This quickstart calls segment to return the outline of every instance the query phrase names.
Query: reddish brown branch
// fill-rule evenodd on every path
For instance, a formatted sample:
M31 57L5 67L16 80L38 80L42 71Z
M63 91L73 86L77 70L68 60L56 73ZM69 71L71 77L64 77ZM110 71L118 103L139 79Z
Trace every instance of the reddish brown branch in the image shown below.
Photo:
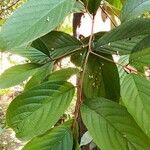
M114 26L115 28L116 26L116 25L113 21L112 19L102 7L100 5L100 7L103 12L104 14L105 12L105 14L109 19Z

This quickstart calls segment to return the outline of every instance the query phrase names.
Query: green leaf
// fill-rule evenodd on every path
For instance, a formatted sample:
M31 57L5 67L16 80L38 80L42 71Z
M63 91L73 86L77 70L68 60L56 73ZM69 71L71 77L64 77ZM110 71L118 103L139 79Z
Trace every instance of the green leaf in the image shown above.
M150 41L150 35L147 36L142 40L138 43L137 43L132 52L130 55L130 59L129 60L130 64L134 66L141 72L145 72L144 67L146 66L150 66L150 60L149 62L150 55L149 57L150 53L149 51L150 49L150 44L149 39Z
M128 112L131 114L138 124L146 134L150 137L150 121L149 117L150 113L150 98L149 100L150 94L150 81L140 76L133 74L129 74L131 75L127 75L126 78L125 78L121 88L122 99L124 103L127 108Z
M38 42L40 39L41 44L43 44L50 53L50 57L53 59L56 59L60 57L71 53L77 50L80 50L82 47L82 43L74 37L62 32L57 31L53 31L44 36L38 39L37 38Z
M129 113L127 112L126 108L114 102L101 97L101 98L90 99L85 101L81 108L81 113L83 121L87 128L93 138L94 141L101 149L106 150L149 150L150 145L150 141L147 136L143 133Z
M130 38L121 40L114 42L112 42L108 44L102 46L98 49L95 51L99 51L103 53L110 54L115 54L124 55L132 53L135 49L137 47L139 49L138 47L142 47L142 48L146 46L141 44L141 46L138 44L145 40L146 36L138 36L136 37ZM146 41L145 42L146 44Z
M147 19L139 18L137 19L133 19L135 20L128 21L122 24L118 27L117 27L111 31L107 33L96 41L95 44L94 50L99 51L104 48L102 47L109 46L107 47L111 46L112 42L118 42L124 40L128 40L130 41L133 37L135 40L139 40L135 38L142 37L149 35L147 34L150 34L150 19ZM123 44L122 42L122 46L123 48L125 44L126 46L126 42L124 42ZM108 50L111 52L111 49ZM136 41L138 42L140 41Z
M87 53L87 50L85 49L81 49L81 50L77 52L71 56L71 61L75 66L82 67L84 63L85 58Z
M68 80L71 76L76 74L79 73L79 69L75 68L70 68L72 67L68 68L67 68L59 70L54 72L49 75L48 80L52 82L57 81L64 81Z
M81 67L83 66L84 62L87 52L88 47L85 47L83 48L71 56L71 62L76 65L76 66ZM96 33L92 36L94 36L94 40L96 43L97 39L98 39L102 37L106 32L100 32ZM81 38L81 42L85 45L88 45L90 38L90 36L87 37L82 39ZM92 45L93 47L94 49L94 44Z
M115 7L120 10L122 8L122 4L121 0L107 0L107 2L108 2L114 7Z
M45 45L41 40L39 37L37 40L36 38L36 40L32 42L31 46L45 54L50 57L50 55L49 51Z
M120 81L120 85L121 85L123 81L127 74L127 73L122 66L123 65L124 66L128 65L129 63L129 55L122 55L119 60L118 63L122 65L118 65L117 64L118 70Z
M105 1L104 4L103 8L104 7L106 7L108 15L110 15L113 19L116 23L116 21L114 20L115 18L113 17L118 16L119 16L121 12L122 4L123 3L119 0L109 0L109 3Z
M75 0L41 0L32 0L28 1L13 14L2 28L0 38L0 49L8 49L28 44L30 42L46 34L56 28L72 10L74 6L75 2Z
M71 56L71 59L72 63L73 63L77 66L81 67L83 65L86 55L88 48L90 37L89 35L88 37L86 37L80 40L83 45L82 49L81 49L77 52ZM94 36L94 40L96 43L97 39L98 39L102 37L106 32L98 32L93 35ZM92 46L94 49L94 42Z
M146 48L150 47L150 41L149 43L150 37L150 35L146 36L141 40L137 43L132 52L133 53L137 51L139 51Z
M113 42L111 42L102 46L98 49L96 50L101 52L104 53L109 54L126 55L145 48L150 46L150 41L149 43L150 36L144 35L140 35L142 36L137 36L130 38L125 39Z
M11 50L8 50L10 53L19 55L28 59L32 62L35 63L43 64L49 61L50 61L50 57L44 53L34 48L30 47L29 48L27 47L28 48L22 47L18 48L15 48Z
M29 90L23 93L12 101L12 103L10 104L6 115L7 125L15 130L16 133L18 138L27 139L29 139L38 135L42 134L52 127L57 122L61 115L62 115L69 105L73 97L74 93L74 86L67 82L46 82Z
M39 69L32 77L27 83L25 87L25 90L27 90L38 85L40 85L51 72L53 67L53 63L48 63L46 64L39 68Z
M116 65L112 63L99 58L99 57L92 55L90 55L86 66L85 74L83 82L83 90L84 94L87 98L91 98L101 96L112 99L117 101L120 97L120 87L118 71ZM112 56L110 55L103 55L103 56L112 60Z
M27 143L23 149L24 150L72 150L73 142L73 138L69 129L63 125L62 125L58 127L56 127L47 132L43 135L33 138L29 143Z
M121 17L122 22L124 21L128 21L128 20L136 18L140 16L146 12L150 11L150 0L131 0L133 1L129 0L126 0L124 5L123 6Z
M85 6L91 14L95 15L100 5L101 1L102 0L82 0L85 5Z
M78 13L85 12L85 8L81 2L80 1L76 1L76 2L73 9L73 13Z
M87 50L87 48L85 47L83 48L71 56L71 62L77 66L82 67L86 56ZM97 32L99 33L95 33L94 36L94 41L95 41L104 35L106 32ZM87 37L82 39L81 38L81 42L85 45L88 45L90 38L90 36Z
M144 72L144 68L145 66L149 67L150 65L150 48L145 48L147 49L144 49L140 51L135 52L130 55L130 64L134 66L139 70L142 72Z
M23 64L14 66L8 69L3 73L2 74L0 77L0 88L6 88L14 86L22 82L27 79L31 76L35 74L40 66L41 65L34 64L30 63L32 64Z

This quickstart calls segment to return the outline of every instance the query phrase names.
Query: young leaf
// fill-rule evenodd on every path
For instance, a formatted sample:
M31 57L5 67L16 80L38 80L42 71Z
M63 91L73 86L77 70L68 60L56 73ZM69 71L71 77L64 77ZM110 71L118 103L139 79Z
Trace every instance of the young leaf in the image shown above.
M64 20L64 19L72 10L76 1L74 0L29 0L10 17L6 23L2 28L0 38L0 49L8 49L24 45L26 45L36 39L46 34L51 31Z
M14 66L8 69L3 73L2 74L0 77L0 88L6 88L14 86L22 82L27 79L29 79L27 78L35 74L40 66L41 65L34 64L30 63L32 64L23 64Z
M63 125L62 125L58 127L56 127L54 128L42 135L34 138L28 143L24 146L23 150L72 150L73 142L73 138L69 129Z
M87 98L91 98L101 96L117 101L120 97L120 88L119 77L116 65L112 63L99 58L99 57L91 55L90 55L88 60L85 72L85 74L83 82L83 90L84 94ZM102 54L103 56L112 60L112 56Z
M13 100L11 104L10 104L6 115L7 125L15 130L16 133L18 138L27 139L29 139L38 135L42 134L52 127L57 122L60 117L64 112L69 105L73 97L74 93L74 88L70 83L66 82L45 82L45 83L26 91Z
M140 37L138 36L143 36L143 38L149 34L150 34L150 19L139 18L137 19L136 19L126 22L122 24L118 27L107 33L96 41L95 43L95 47L93 48L97 51L99 51L104 47L102 46L108 45L106 46L111 46L112 42L118 42L122 40L128 40L126 39L131 40L133 38ZM123 48L126 43L125 41L123 44L122 42L122 46ZM111 49L110 50L111 52Z
M133 1L129 0L126 0L124 5L123 6L121 17L122 22L127 21L131 19L133 19L140 16L146 12L150 11L150 0L131 0Z
M82 118L84 123L88 129L88 130L93 138L94 142L102 149L105 150L132 150L130 149L139 150L149 150L150 145L150 141L148 137L143 133L129 113L127 112L126 108L114 102L101 97L99 98L85 100L84 104L82 105L81 112Z
M90 134L88 130L87 132L85 132L81 138L80 146L86 145L92 142L93 139Z
M39 68L39 69L32 77L27 83L24 90L27 90L38 85L40 85L51 72L53 67L53 63L48 63L46 64Z
M140 76L132 74L128 75L127 75L124 80L121 88L122 100L124 103L126 107L129 112L134 118L138 124L146 134L150 137L150 121L149 117L150 113L150 98L149 100L150 92L150 82L146 79Z
M76 74L80 72L79 71L77 68L64 68L66 69L62 69L54 72L49 75L48 80L52 82L57 81L64 81L68 80L71 76Z
M39 41L40 39L40 42L43 46L44 44L46 48L50 53L50 55L52 59L56 59L64 55L69 54L73 52L78 49L80 50L82 47L82 43L74 37L73 37L68 34L61 32L57 31L53 31L49 33L42 37L36 40ZM34 45L36 46L35 43Z

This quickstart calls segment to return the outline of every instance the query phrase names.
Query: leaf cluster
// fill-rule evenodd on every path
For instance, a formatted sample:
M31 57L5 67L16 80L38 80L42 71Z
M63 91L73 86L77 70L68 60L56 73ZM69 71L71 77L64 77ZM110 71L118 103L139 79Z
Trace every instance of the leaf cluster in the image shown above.
M6 117L7 125L15 131L17 137L23 140L31 140L24 146L23 150L80 150L78 132L78 118L80 113L83 121L92 139L101 150L150 150L150 81L145 75L145 67L150 67L150 19L143 17L143 14L150 11L150 0L116 0L118 1L110 0L105 1L97 0L84 0L76 2L75 0L29 0L21 7L14 12L2 27L0 34L0 49L3 53L8 51L13 54L17 54L26 58L29 63L14 66L5 71L0 77L0 88L8 88L16 85L26 80L28 81L23 92L12 101L7 111ZM121 24L110 31L93 34L93 28L90 36L80 40L66 33L54 30L68 15L76 10L81 11L81 4L85 11L89 13L92 19L94 27L94 17L98 9L106 5L110 8L109 13L119 12ZM75 95L76 88L78 88L78 97L75 98L76 102L75 112L73 118L67 120L63 120L63 123L58 123L69 106ZM55 65L65 57L69 57L76 67L72 68L65 68L55 71ZM77 75L79 79L79 85L75 86L71 84L68 80L73 75ZM120 62L114 62L113 55L120 55Z

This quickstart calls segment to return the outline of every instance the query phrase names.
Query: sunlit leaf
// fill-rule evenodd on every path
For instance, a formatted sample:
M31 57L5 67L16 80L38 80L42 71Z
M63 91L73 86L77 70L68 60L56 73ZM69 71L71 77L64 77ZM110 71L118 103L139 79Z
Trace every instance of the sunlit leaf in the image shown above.
M0 36L0 49L8 49L24 45L26 45L36 39L46 34L56 28L72 10L74 6L75 0L54 0L56 1L50 0L29 0L21 7L15 12L13 14L6 22L6 23L2 28Z
M27 143L23 149L24 150L72 150L73 142L73 138L69 129L66 127L62 125L61 126L53 128L53 129L40 136L34 138L28 143Z
M58 120L67 108L69 105L73 97L74 93L74 88L70 83L64 82L46 82L29 90L23 93L13 100L9 107L7 111L7 118L6 116L8 126L14 129L18 138L27 139L31 139L31 138L36 136L42 134L52 127Z

